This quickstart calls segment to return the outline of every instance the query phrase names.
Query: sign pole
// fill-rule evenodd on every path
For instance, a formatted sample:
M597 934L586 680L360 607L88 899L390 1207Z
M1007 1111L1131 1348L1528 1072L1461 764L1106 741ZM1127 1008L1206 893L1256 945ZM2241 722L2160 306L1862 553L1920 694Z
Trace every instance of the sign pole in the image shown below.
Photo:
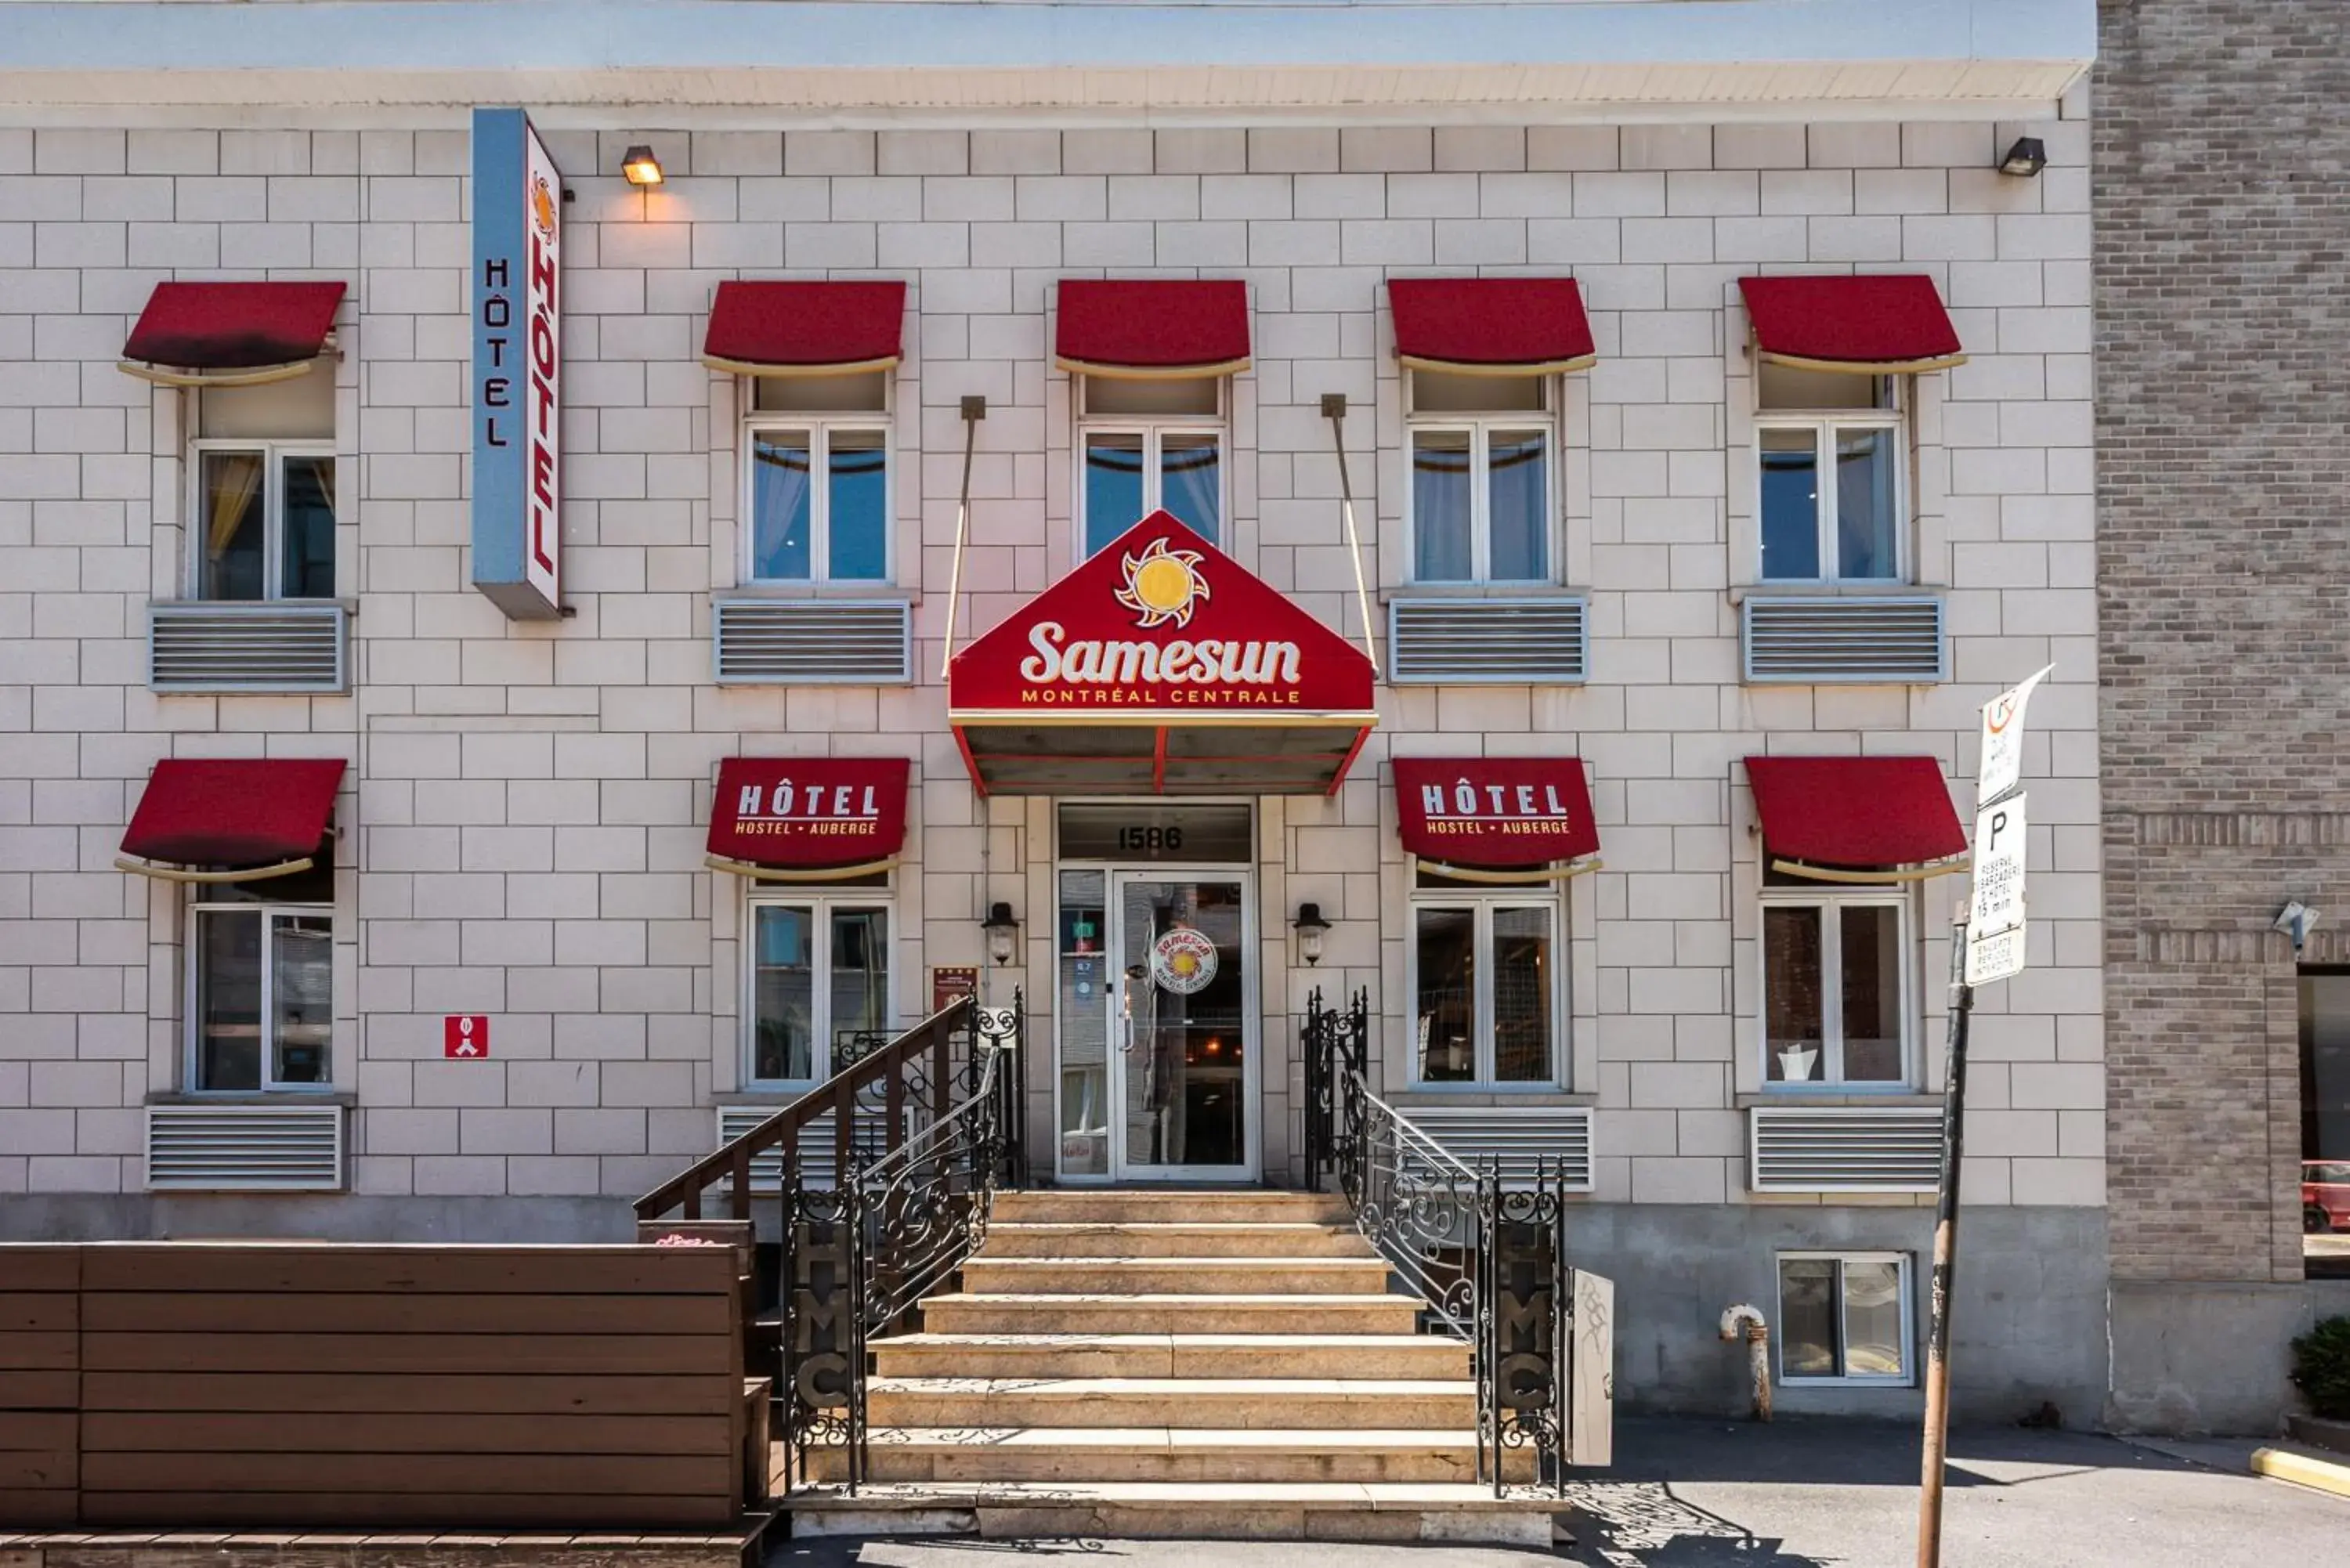
M1966 1052L1974 990L1965 980L1967 927L1963 905L1954 924L1947 1042L1948 1071L1941 1144L1941 1168L1930 1284L1930 1319L1926 1367L1921 1493L1917 1562L1918 1568L1939 1568L1947 1446L1950 1334L1952 1282L1956 1259L1963 1135Z

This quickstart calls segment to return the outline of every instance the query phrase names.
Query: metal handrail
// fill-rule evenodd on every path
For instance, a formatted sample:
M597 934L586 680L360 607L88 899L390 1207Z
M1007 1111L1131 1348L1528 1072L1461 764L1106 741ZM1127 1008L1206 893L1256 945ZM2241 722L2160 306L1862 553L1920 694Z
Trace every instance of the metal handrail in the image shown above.
M952 1035L969 1023L973 1002L961 998L894 1038L886 1045L836 1072L823 1083L635 1201L635 1213L639 1220L659 1220L673 1209L681 1209L684 1220L700 1220L703 1192L721 1179L730 1179L732 1218L747 1220L752 1215L751 1162L780 1147L788 1164L797 1152L800 1131L827 1112L836 1112L837 1170L845 1172L849 1163L858 1092L887 1075L889 1105L884 1126L887 1152L900 1147L904 1133L899 1069L926 1050L934 1057L931 1081L933 1116L945 1115L948 1088L947 1053Z

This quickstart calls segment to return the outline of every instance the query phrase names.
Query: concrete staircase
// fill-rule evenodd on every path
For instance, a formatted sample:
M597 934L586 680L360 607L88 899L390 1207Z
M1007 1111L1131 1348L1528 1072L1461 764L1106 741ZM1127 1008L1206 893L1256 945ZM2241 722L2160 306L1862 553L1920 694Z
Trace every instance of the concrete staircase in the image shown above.
M1489 1541L1548 1546L1557 1500L1514 1484L1502 1500L1476 1478L1476 1401L1468 1345L1414 1331L1419 1301L1390 1293L1388 1267L1356 1232L1340 1199L1273 1191L1077 1190L999 1192L984 1248L963 1266L961 1291L927 1299L921 1332L875 1341L876 1372L868 1384L869 1478L853 1500L825 1485L794 1495L797 1530L976 1529L982 1535ZM845 1454L816 1454L816 1481L845 1475ZM1512 1480L1531 1480L1531 1452L1510 1452Z

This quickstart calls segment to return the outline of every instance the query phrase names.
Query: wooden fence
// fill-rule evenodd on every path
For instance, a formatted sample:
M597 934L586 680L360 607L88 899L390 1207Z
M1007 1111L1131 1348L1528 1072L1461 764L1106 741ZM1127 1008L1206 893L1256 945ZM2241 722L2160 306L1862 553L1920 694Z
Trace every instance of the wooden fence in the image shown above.
M548 1530L729 1528L764 1490L764 1387L745 1388L743 1296L733 1247L392 1246L222 1242L0 1248L0 1525L292 1527Z

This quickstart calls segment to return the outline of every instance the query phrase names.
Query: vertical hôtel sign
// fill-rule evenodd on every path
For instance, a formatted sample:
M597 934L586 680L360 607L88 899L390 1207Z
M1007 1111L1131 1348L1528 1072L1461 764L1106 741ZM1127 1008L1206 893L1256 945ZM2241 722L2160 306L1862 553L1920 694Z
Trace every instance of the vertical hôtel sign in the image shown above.
M473 123L473 582L512 619L546 619L560 616L560 326L558 284L563 213L562 176L519 108L476 108Z

